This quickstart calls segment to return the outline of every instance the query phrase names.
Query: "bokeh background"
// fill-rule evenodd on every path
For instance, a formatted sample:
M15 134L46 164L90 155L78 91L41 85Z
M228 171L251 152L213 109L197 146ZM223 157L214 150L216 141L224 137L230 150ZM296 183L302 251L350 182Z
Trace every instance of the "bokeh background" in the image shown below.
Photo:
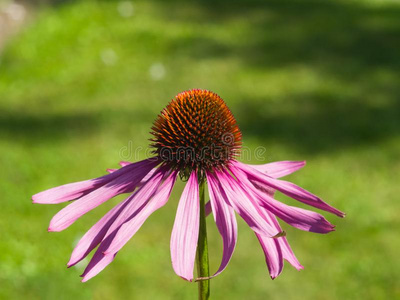
M243 132L245 146L251 149L263 146L267 149L262 162L251 158L245 162L262 163L279 160L307 160L307 167L287 178L315 193L348 215L344 220L325 214L338 230L326 236L298 231L283 225L294 250L305 269L299 273L287 263L281 276L273 281L269 278L262 251L250 229L240 220L238 244L231 262L225 271L211 282L212 299L400 299L400 218L400 2L396 0L302 0L116 1L37 1L16 2L0 0L0 299L196 299L197 284L185 282L174 274L170 262L169 241L182 183L176 187L168 205L154 214L105 271L83 285L79 277L85 264L69 269L65 266L74 245L82 234L121 197L105 204L82 218L62 233L47 233L49 219L64 205L44 206L31 204L31 195L48 188L66 183L101 176L107 168L117 167L118 160L145 158L152 121L172 97L181 91L193 88L205 88L216 92L227 102L237 119ZM212 219L208 218L211 269L215 271L219 264L222 251L221 241ZM301 205L278 194L279 199L287 203Z

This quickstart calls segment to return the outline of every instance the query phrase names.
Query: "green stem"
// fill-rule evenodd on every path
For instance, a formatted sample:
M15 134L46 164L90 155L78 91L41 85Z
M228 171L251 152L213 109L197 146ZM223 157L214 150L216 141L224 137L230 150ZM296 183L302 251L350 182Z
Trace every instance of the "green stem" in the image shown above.
M200 207L200 217L199 232L197 252L197 274L199 278L209 277L209 263L208 254L207 231L206 227L205 204L205 179L201 178L199 181ZM209 299L210 293L210 279L203 280L199 279L198 282L198 290L199 300L204 300Z

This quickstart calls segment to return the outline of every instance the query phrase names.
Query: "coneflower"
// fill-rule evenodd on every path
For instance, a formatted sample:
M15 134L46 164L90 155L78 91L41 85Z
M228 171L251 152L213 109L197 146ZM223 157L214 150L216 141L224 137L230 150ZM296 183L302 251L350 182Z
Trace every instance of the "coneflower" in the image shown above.
M235 212L244 220L255 233L263 249L271 278L277 277L282 271L284 258L298 270L303 268L295 256L276 217L299 229L317 233L327 233L334 230L334 226L318 213L284 204L274 199L274 192L279 191L292 198L309 205L343 217L344 213L329 205L316 196L292 183L277 179L304 167L305 161L283 161L260 165L247 165L236 160L241 147L241 133L233 115L222 99L213 92L195 89L178 94L159 115L152 128L154 157L133 163L123 161L119 170L108 169L110 174L94 179L59 186L37 194L32 197L34 203L52 204L75 200L53 216L48 231L62 231L71 225L80 217L106 201L122 193L133 193L103 216L82 238L73 251L67 266L73 266L86 257L92 250L97 249L82 275L84 281L89 280L112 262L118 252L140 228L146 219L156 210L167 203L178 175L187 182L179 202L171 237L171 251L172 265L177 275L188 281L194 281L193 271L197 254L199 266L197 280L207 280L221 273L227 265L234 251L237 239L237 226ZM211 212L222 237L223 245L223 255L220 267L211 277L208 272L205 216ZM204 199L204 183L208 183L210 201L206 205Z

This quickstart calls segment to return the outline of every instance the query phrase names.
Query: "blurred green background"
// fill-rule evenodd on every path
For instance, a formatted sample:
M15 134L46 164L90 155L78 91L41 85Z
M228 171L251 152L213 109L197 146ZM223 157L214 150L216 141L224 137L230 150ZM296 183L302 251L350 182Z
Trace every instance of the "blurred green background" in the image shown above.
M152 122L169 100L179 92L193 88L209 89L219 94L233 111L243 132L244 145L254 150L261 145L267 148L263 161L243 160L259 164L279 160L307 160L307 167L287 179L315 193L348 215L344 220L325 214L338 230L326 236L294 230L285 225L291 245L305 269L299 273L287 263L282 275L273 281L269 277L261 248L251 230L240 220L237 248L228 268L211 282L212 299L400 299L400 220L399 181L400 165L400 4L398 0L320 1L301 0L193 1L29 1L13 16L10 1L0 0L0 45L0 185L1 197L0 222L0 299L196 299L197 284L185 282L174 274L170 261L169 241L182 183L176 187L168 205L154 214L105 271L85 284L79 282L84 263L70 269L65 267L75 243L88 228L122 197L112 200L82 218L64 232L47 234L48 221L64 205L44 206L31 204L30 195L57 185L100 176L106 168L115 167L120 159L144 159ZM208 223L212 271L217 269L222 253L220 237L210 217ZM279 194L281 201L305 207Z

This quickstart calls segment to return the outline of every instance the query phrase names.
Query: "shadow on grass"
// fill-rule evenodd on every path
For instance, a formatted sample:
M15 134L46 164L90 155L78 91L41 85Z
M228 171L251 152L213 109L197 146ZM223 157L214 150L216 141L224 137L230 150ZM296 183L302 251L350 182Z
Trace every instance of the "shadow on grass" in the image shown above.
M26 112L18 111L19 112L3 111L0 112L0 137L12 140L35 140L43 143L46 140L53 141L59 139L65 139L84 136L93 132L98 126L99 121L96 115L86 113L70 114L43 114L37 115Z
M233 37L222 40L206 32L190 37L171 37L169 52L170 56L195 60L214 58L233 58L239 61L245 70L268 72L294 66L304 66L324 78L339 83L335 91L321 94L320 89L312 89L301 95L288 93L279 102L269 101L274 99L250 99L240 105L238 118L244 133L268 140L275 139L295 149L314 152L339 150L346 147L375 143L400 134L400 105L399 101L400 89L400 5L369 6L360 2L331 1L261 0L234 1L222 0L205 0L192 2L173 0L155 2L159 7L160 18L165 22L176 22L179 26L211 24L226 29L237 21L245 30L240 41L234 41L235 29L229 29ZM3 132L5 124L9 133L23 134L30 127L36 135L59 136L72 130L80 131L79 126L90 130L95 122L86 116L78 117L57 116L36 118L29 115L12 117L6 115L1 122ZM53 3L66 3L69 1L49 1Z
M316 154L321 152L338 151L354 146L373 145L393 136L400 134L400 103L395 101L384 105L367 103L357 100L342 103L338 102L334 95L291 95L288 100L277 102L272 101L266 102L259 99L245 102L237 109L242 113L237 117L245 136L253 135L267 142L276 142L280 144L285 144L290 148L302 152Z
M339 1L300 1L292 0L272 1L250 0L246 1L208 0L196 1L198 8L192 15L185 10L167 10L170 18L186 19L196 22L222 23L231 20L244 20L249 26L249 32L238 47L233 47L220 41L211 39L205 40L201 37L193 40L190 46L195 50L202 44L202 51L194 51L203 57L212 56L232 56L239 59L245 64L261 68L278 68L294 64L306 64L344 78L349 78L379 67L399 72L400 64L400 57L397 52L400 47L400 5L390 5L369 7L360 3L347 3ZM184 6L186 1L170 1Z
M238 106L237 116L244 133L268 140L276 140L300 151L314 152L329 151L337 151L350 146L373 144L400 134L400 5L369 6L362 3L347 3L339 1L296 1L292 0L274 1L241 1L197 1L198 9L195 14L173 9L173 17L200 22L212 22L223 25L227 21L244 20L249 27L247 34L237 47L233 47L223 41L196 37L184 49L183 54L190 53L200 59L214 57L231 57L239 60L246 69L250 68L265 72L296 66L303 66L321 75L322 79L332 80L338 84L336 88L331 87L329 92L323 93L319 87L300 95L289 92L281 99L249 99ZM172 1L183 6L185 1Z

